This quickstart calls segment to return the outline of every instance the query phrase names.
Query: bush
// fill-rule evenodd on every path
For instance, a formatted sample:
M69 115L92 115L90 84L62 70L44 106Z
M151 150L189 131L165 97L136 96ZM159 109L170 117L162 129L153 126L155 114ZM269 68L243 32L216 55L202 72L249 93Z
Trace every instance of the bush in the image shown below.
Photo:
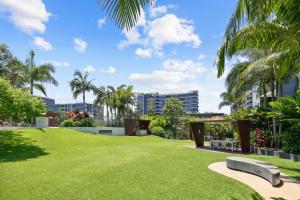
M300 154L300 123L297 123L291 127L290 131L284 134L283 137L283 146L284 144L283 150L289 153L296 154Z
M150 132L154 135L156 135L162 137L167 138L166 131L170 129L170 122L168 118L164 116L157 116L151 120L149 127Z
M165 131L162 127L158 126L155 126L151 128L151 133L154 135L162 137L165 137Z
M61 122L60 126L63 127L95 127L95 123L93 119L89 118L83 118L85 119L78 120L76 121L71 119L67 119Z
M82 127L95 127L95 123L93 119L89 118L85 118L79 121L77 122L79 122L79 126Z
M74 127L74 121L70 119L65 119L67 120L62 121L60 125L62 127Z

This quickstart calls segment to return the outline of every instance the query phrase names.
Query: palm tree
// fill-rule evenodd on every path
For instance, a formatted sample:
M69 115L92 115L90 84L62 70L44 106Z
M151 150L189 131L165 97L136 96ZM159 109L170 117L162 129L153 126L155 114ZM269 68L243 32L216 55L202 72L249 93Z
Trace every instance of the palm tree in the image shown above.
M29 84L30 89L30 93L33 94L33 89L36 89L43 93L46 97L46 91L44 86L43 83L48 83L52 84L56 86L58 85L58 83L55 79L52 74L55 73L55 68L53 65L49 64L45 64L38 66L36 66L34 60L35 54L33 50L31 50L27 59L26 58L25 67L26 65L25 74L25 79Z
M131 1L125 0L97 0L99 4L107 13L110 18L116 22L117 26L118 26L123 29L124 28L128 30L134 27L138 21L142 11L147 5L149 5L153 4L155 0L129 0Z
M268 48L272 54L269 58L274 62L275 61L281 72L282 78L289 71L291 67L296 68L299 72L300 64L300 57L299 59L300 47L299 31L300 23L300 9L299 11L300 1L296 0L278 0L268 1L246 0L239 0L237 4L236 8L226 29L223 42L218 52L218 56L216 62L218 69L218 74L219 78L223 74L225 65L225 58L226 56L230 58L236 51L239 47L246 48L259 48L264 49Z
M96 85L95 87L92 83L93 80L88 80L88 73L82 74L82 72L78 71L78 70L74 72L74 79L71 81L70 82L71 91L73 92L73 96L76 100L78 96L78 95L82 94L84 107L84 111L86 111L86 92L88 92L92 91L95 93L97 90Z

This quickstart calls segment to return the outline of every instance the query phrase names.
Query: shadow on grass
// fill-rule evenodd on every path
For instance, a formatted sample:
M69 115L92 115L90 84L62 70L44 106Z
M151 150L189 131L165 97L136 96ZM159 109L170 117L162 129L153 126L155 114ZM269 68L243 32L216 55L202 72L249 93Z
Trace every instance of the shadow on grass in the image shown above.
M33 144L33 141L28 138L25 137L10 130L5 130L7 131L1 131L0 134L0 163L7 162L19 161L34 158L48 154L45 150Z
M42 128L36 128L36 130L38 130L42 132L44 132L46 131Z

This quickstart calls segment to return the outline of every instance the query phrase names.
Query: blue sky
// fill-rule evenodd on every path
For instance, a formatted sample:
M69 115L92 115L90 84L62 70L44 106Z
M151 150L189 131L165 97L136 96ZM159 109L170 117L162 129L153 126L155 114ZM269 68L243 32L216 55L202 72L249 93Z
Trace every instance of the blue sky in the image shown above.
M74 100L68 83L72 78L75 70L89 71L90 75L96 85L110 85L117 86L121 84L132 84L137 92L185 92L195 89L199 89L199 112L213 111L218 112L219 95L224 89L224 78L216 79L216 69L214 63L217 50L222 40L222 35L235 5L236 0L199 0L179 1L157 0L154 6L146 9L137 26L133 29L127 32L119 29L105 14L97 4L97 0L87 1L69 1L35 0L26 1L26 5L23 0L0 0L0 32L1 38L0 42L8 45L13 53L20 59L25 60L30 49L34 49L36 53L36 63L41 64L45 62L52 62L56 67L55 77L60 82L58 87L46 85L48 97L55 98L58 103L81 101L81 98ZM93 95L89 94L87 99L88 103L93 101ZM228 112L228 107L220 111Z

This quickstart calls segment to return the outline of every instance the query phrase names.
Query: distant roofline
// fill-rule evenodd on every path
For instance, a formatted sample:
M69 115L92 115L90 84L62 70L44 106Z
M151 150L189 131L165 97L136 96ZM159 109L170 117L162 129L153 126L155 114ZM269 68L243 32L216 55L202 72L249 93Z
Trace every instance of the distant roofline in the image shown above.
M172 95L185 94L197 92L198 93L200 92L197 90L193 90L186 92L172 93L164 93L154 92L150 93L152 92L147 93L139 92L135 94L144 94L144 95L148 94L152 94L167 95Z

